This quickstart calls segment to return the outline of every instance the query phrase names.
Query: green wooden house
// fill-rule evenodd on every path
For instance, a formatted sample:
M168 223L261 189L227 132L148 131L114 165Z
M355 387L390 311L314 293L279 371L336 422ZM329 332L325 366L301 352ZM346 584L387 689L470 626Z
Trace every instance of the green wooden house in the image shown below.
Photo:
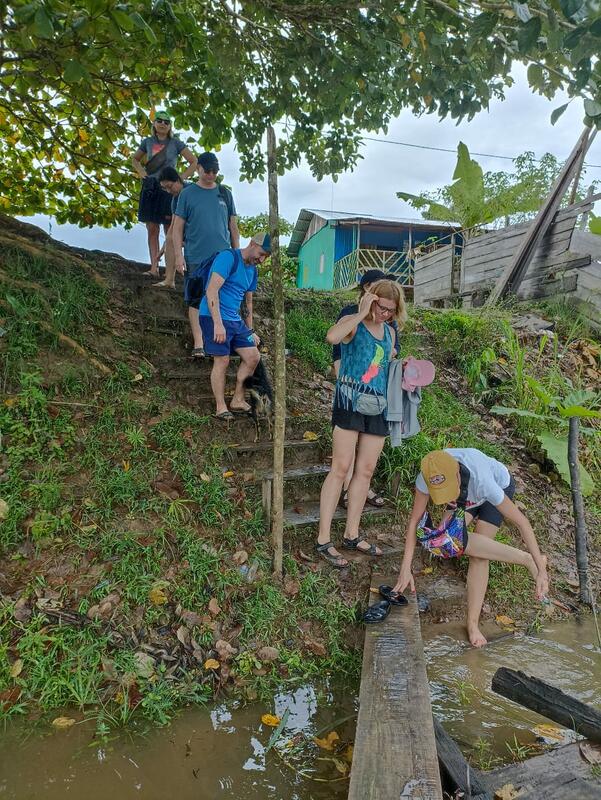
M302 209L295 225L287 251L292 257L298 257L297 284L298 288L330 289L347 287L356 283L364 271L376 268L395 275L402 286L409 288L413 286L413 253L417 246L436 246L436 243L448 244L460 237L459 226L453 223L416 219L407 219L376 217L372 215L314 209Z

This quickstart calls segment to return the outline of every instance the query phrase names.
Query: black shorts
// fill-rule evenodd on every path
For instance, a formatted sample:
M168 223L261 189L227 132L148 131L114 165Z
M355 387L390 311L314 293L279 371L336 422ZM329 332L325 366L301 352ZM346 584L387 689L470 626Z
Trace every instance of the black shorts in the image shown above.
M466 513L471 514L474 520L478 519L491 524L498 528L502 525L503 516L496 507L488 501L473 509L466 509ZM505 495L510 499L514 497L516 488L514 478L510 474L510 483L504 490Z
M139 198L138 213L138 218L140 222L147 223L169 224L172 216L171 205L172 199L170 194L162 189L156 178L145 178L143 182Z
M337 426L342 429L356 431L372 435L384 437L389 436L389 426L383 414L373 415L367 415L351 410L347 410L335 405L332 414L332 427Z

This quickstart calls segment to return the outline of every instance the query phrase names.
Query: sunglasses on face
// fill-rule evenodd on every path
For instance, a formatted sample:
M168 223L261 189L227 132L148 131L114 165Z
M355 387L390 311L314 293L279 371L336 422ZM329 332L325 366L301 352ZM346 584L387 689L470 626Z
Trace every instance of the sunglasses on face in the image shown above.
M160 123L166 124L170 124L170 120L162 118L155 118L155 122Z
M382 314L393 314L395 310L384 306L377 302L375 302L375 305Z

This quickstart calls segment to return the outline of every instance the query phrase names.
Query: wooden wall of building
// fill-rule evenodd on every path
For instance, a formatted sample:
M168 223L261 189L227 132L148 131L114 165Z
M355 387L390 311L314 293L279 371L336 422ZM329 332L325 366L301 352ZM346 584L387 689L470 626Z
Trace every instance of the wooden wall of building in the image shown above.
M457 277L453 275L453 249L449 246L416 258L414 303L424 305L437 304L458 294L464 305L470 306L473 300L487 295L513 259L529 227L527 223L509 227L469 239L464 245ZM517 293L519 299L533 299L560 295L587 302L592 306L588 314L599 325L601 316L601 263L589 252L574 252L571 248L573 238L578 245L582 246L583 237L573 236L579 215L591 206L584 202L560 210L535 253Z

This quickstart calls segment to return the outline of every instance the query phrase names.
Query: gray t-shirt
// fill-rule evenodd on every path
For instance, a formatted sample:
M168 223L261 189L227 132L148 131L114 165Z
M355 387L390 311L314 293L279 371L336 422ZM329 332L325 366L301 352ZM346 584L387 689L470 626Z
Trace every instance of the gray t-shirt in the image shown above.
M205 189L194 183L186 187L180 193L175 214L185 220L184 235L184 255L187 266L198 265L215 253L231 248L231 238L229 228L230 217L237 215L231 193L225 187L221 188Z
M468 469L470 473L467 495L467 507L480 505L487 501L495 506L499 505L505 497L504 491L509 485L511 479L507 467L500 462L486 455L477 449L473 448L445 448L445 452L447 452ZM428 490L425 480L420 471L415 484L416 488L424 494L428 494Z
M187 145L176 137L172 137L164 141L160 141L155 135L145 138L140 142L139 149L144 152L149 160L166 146L166 157L162 164L155 170L147 173L149 177L157 177L164 167L169 166L175 168L178 156Z

